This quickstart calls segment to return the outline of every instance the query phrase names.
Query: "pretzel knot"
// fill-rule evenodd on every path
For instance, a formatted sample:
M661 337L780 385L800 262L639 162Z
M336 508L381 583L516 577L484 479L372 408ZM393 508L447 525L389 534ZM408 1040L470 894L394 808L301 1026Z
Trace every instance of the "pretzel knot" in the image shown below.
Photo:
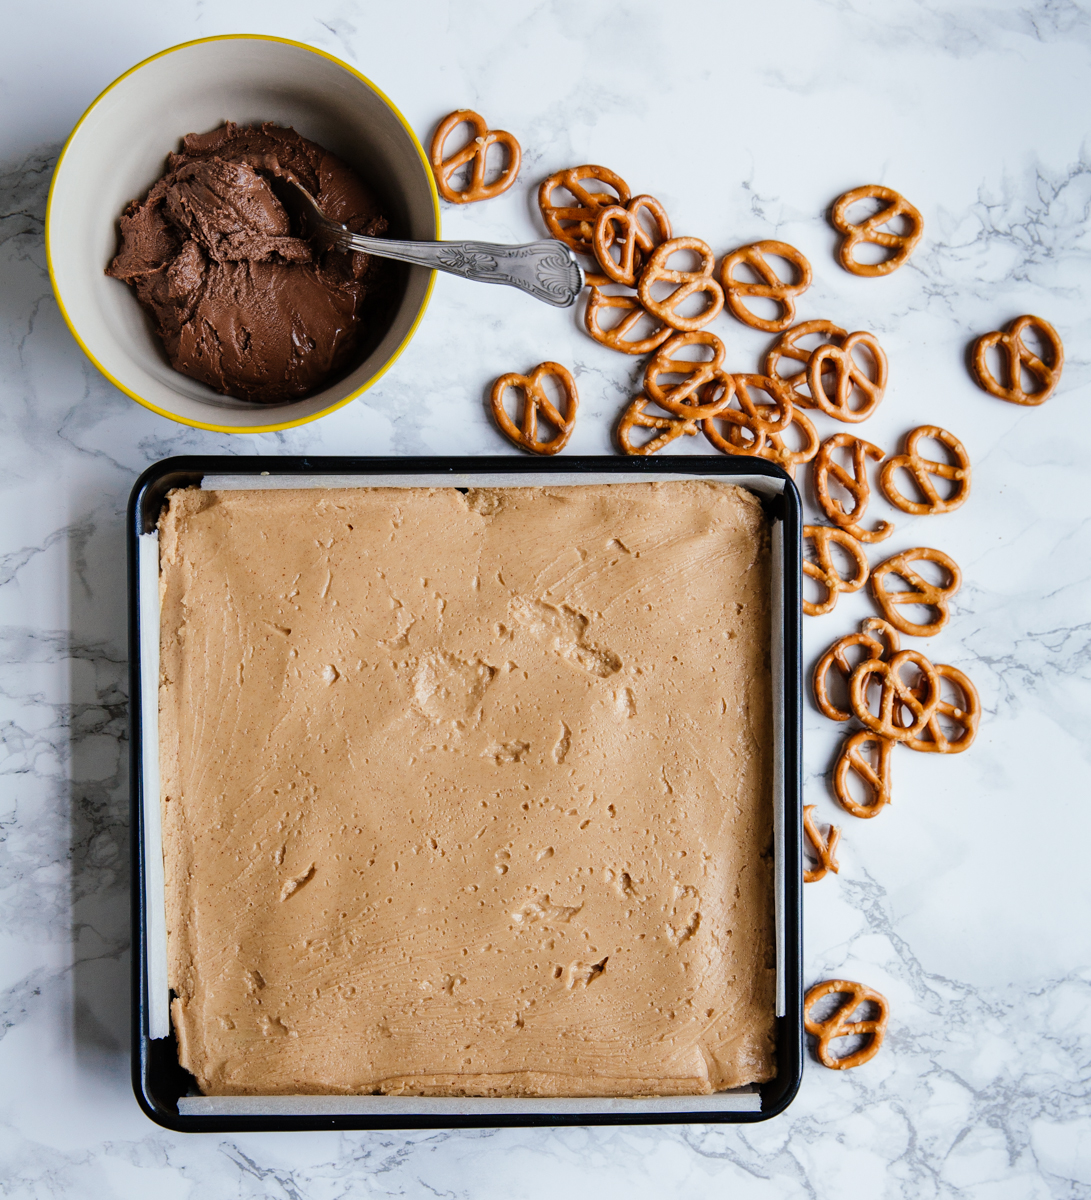
M819 449L819 439L814 424L792 404L790 425L786 429L794 425L799 430L800 446L792 450L787 444L782 432L766 433L763 439L754 438L746 424L729 424L724 438L715 432L711 421L703 427L710 441L725 453L764 458L781 466L793 478L796 465L812 460ZM755 405L757 414L767 425L772 424L777 405Z
M677 334L659 348L647 365L644 376L644 388L649 398L666 411L687 420L703 419L717 414L726 408L735 393L735 379L722 369L725 348L719 338L710 332L694 331ZM711 350L713 358L703 361L672 357L689 346L702 346ZM683 375L683 379L677 383L660 384L660 379L667 375ZM712 390L706 400L706 389L711 386Z
M972 355L972 370L978 384L987 392L1001 399L1022 405L1037 406L1049 398L1059 381L1064 363L1063 345L1057 332L1051 324L1036 316L1024 315L1012 322L1006 332L995 331L981 336L974 344ZM1028 328L1037 329L1046 344L1048 363L1033 353L1022 340L1022 332ZM1008 381L1006 385L997 380L988 367L987 352L998 346ZM1022 387L1021 376L1024 368L1039 382L1039 389L1029 393Z
M601 208L615 205L627 205L630 198L629 186L617 175L604 167L593 165L585 165L556 172L541 183L538 194L538 205L551 235L579 253L593 256L594 226ZM574 205L554 205L553 196L558 188L565 190L577 201ZM593 191L584 185L585 180L606 185L612 191ZM609 278L601 277L588 282L609 283Z
M587 331L593 339L606 346L624 353L637 355L650 353L676 333L672 328L652 317L657 327L645 337L627 337L648 315L636 297L623 295L606 295L595 285L591 290L584 318ZM616 308L626 314L614 325L608 329L603 328L601 322L603 311Z
M896 741L875 734L866 729L849 735L843 744L834 768L833 789L837 800L846 811L859 818L872 818L890 802L892 785L891 756ZM848 784L850 770L862 780L871 797L869 804L860 804L852 797ZM867 745L876 746L877 760L874 766L864 752Z
M964 446L954 435L934 425L926 425L914 429L907 435L904 454L892 457L884 464L880 476L880 486L890 503L908 513L922 515L948 512L961 506L969 495L971 483L971 465ZM948 449L956 460L954 464L928 459L917 453L917 444L925 438L937 440ZM925 500L921 502L909 499L898 490L894 474L900 469L907 470ZM955 482L956 486L946 499L940 497L931 479L932 475Z
M841 1070L850 1069L863 1064L875 1056L883 1042L888 1020L888 1003L881 994L856 982L841 980L828 980L811 987L806 994L803 1007L806 1031L817 1039L816 1054L820 1062L828 1068ZM831 1054L830 1043L837 1038L870 1034L870 1042L857 1051L839 1058ZM847 997L825 1020L817 1021L811 1015L811 1011L818 1002L826 996L835 993L843 994ZM868 1001L877 1006L879 1014L875 1020L852 1021L848 1020L860 1005Z
M529 376L513 373L506 374L497 379L491 391L490 402L494 417L504 433L515 443L534 453L548 455L557 454L567 443L574 428L578 404L578 395L574 379L566 368L556 362L545 362L538 365ZM521 430L510 418L503 405L504 392L511 387L522 389L524 397ZM565 412L564 417L545 394L540 382L546 375L558 380L564 394ZM538 410L559 431L552 439L537 440Z
M766 457L765 451L770 447L772 438L788 427L792 420L793 410L789 388L781 381L761 375L734 375L734 390L740 408L725 407L703 421L702 428L712 444L725 453L745 456ZM772 404L757 404L751 396L751 389L763 391L772 398ZM729 431L727 439L716 429L715 420L728 422Z
M826 597L818 603L803 600L802 607L807 615L822 615L831 611L836 604L839 593L858 591L868 580L869 568L866 556L861 546L851 535L837 527L807 525L803 530L803 539L813 541L817 562L812 562L805 559L802 564L803 572L823 585L827 593ZM846 550L854 561L855 571L850 578L842 578L832 558L831 543L838 544Z
M645 309L672 327L681 331L690 332L698 330L715 318L723 308L724 299L721 287L712 274L716 262L710 246L696 237L678 237L663 242L652 252L637 284L637 293ZM698 255L702 267L693 271L670 269L666 264L672 256L681 251L692 251ZM705 309L696 317L683 317L676 311L690 296L704 294L707 298ZM658 300L652 290L654 284L664 282L680 285L663 300Z
M808 418L793 405L790 424L798 427L801 437L801 444L798 449L793 450L787 446L782 433L768 434L768 446L760 451L759 455L783 467L789 475L794 477L795 465L813 460L819 448L819 438L814 426ZM728 439L734 444L737 438L742 439L743 431L741 427L733 426Z
M898 652L888 661L872 658L860 663L852 673L849 683L849 698L853 713L867 729L891 740L902 741L917 736L925 729L935 710L940 697L939 677L933 664L919 651L907 649ZM880 686L878 714L871 713L868 694L871 684L877 681ZM900 674L906 666L916 667L920 674L920 681L908 682Z
M944 664L935 664L934 669L939 677L952 683L961 694L959 704L953 704L940 698L923 732L928 736L919 736L905 739L905 743L911 750L944 754L962 752L973 742L980 722L981 708L980 698L975 687L966 675L954 667ZM948 738L940 723L941 717L961 728L961 735L953 741Z
M604 273L615 283L635 287L645 259L657 245L671 238L671 224L666 211L659 201L649 195L640 195L629 201L627 205L610 205L600 210L595 222L592 242L595 256ZM641 223L641 217L647 213L653 225L652 232ZM616 261L611 252L616 245L620 253Z
M433 138L430 149L430 159L438 189L443 197L453 203L468 203L495 197L508 190L516 180L521 165L521 147L516 138L506 131L489 129L484 118L472 110L465 109L452 112L442 121ZM489 185L485 183L486 161L488 150L493 145L501 145L507 149L507 164L498 179ZM448 158L444 158L445 143L455 128L464 123L470 124L473 136L467 144ZM471 160L473 164L470 183L461 192L452 187L450 181L453 174Z
M877 566L871 573L871 593L884 617L901 632L911 636L929 637L937 633L948 621L948 599L958 591L962 580L961 570L955 562L942 551L925 547L917 547L893 556ZM922 578L910 565L913 561L929 561L938 563L950 577L946 585L934 585ZM936 617L927 624L919 624L908 620L897 611L901 605L921 605L935 609ZM892 592L886 591L885 580L890 575L901 577L909 584L911 590Z
M849 191L836 200L831 210L831 222L844 236L839 249L839 260L846 270L856 275L870 277L888 275L906 262L918 243L923 231L923 219L918 210L894 190L878 185L866 185ZM861 243L873 243L893 251L892 255L880 263L869 264L859 262L853 255L854 248ZM865 199L878 199L884 202L883 207L859 223L852 223L847 218L847 211L853 204ZM909 223L909 233L899 234L881 228L899 216Z
M861 542L872 543L883 540L892 534L895 526L883 520L871 531L862 530L859 523L867 508L870 496L870 489L867 478L866 459L881 460L884 452L876 446L845 432L833 436L823 443L814 461L813 480L818 503L828 518ZM829 491L830 476L850 494L854 503L852 510L846 511L843 502L833 499ZM834 452L843 448L850 449L852 457L852 472L847 470L833 458Z
M725 257L721 265L720 278L727 306L732 315L746 325L768 332L779 332L788 328L795 318L795 297L805 291L812 283L812 270L808 261L800 251L785 243L773 240L766 240L739 248ZM743 303L746 297L758 297L774 300L782 310L778 318L771 320L759 317ZM795 283L783 283L767 260L766 254L786 259L796 271L798 278ZM763 282L753 283L736 279L733 274L737 266L746 264Z
M865 658L889 660L901 648L898 632L886 622L878 618L869 618L864 621L860 632L847 635L834 642L817 663L813 676L813 688L816 702L821 712L831 720L841 722L851 720L852 712L839 709L830 698L828 681L830 669L835 669L840 673L846 686L855 668L848 663L848 652L855 647L862 647L866 652Z
M831 344L820 346L810 354L806 367L809 393L815 405L828 415L846 423L856 423L867 419L883 399L889 371L887 358L876 338L870 333L859 331L847 336L840 347ZM856 346L863 346L874 360L874 381L854 358L852 352ZM863 396L863 402L855 409L849 406L850 397L857 388Z
M631 455L652 455L682 435L695 435L699 429L695 420L676 417L665 417L647 413L646 409L651 402L645 395L639 395L624 409L617 431L618 441L624 453ZM638 427L662 430L660 434L640 446L632 442L632 430Z
M841 346L847 336L846 331L825 320L813 320L799 325L783 333L766 354L763 369L766 375L782 379L792 388L793 402L797 407L812 408L817 406L808 389L807 373L806 368L813 351L801 348L798 343L808 336L818 336L828 343ZM778 368L781 359L803 363L803 370L789 376L782 375Z
M813 817L816 806L808 805L803 808L803 830L814 849L818 864L816 868L804 868L804 883L820 881L829 870L839 874L839 866L836 856L836 851L840 838L840 828L830 824L827 836L823 838L818 829Z

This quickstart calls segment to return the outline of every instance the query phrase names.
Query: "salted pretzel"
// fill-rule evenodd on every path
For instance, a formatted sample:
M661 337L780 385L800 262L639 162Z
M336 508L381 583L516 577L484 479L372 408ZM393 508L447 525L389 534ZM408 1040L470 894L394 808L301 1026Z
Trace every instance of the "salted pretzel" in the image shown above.
M844 980L828 980L809 988L804 999L803 1010L806 1031L817 1039L815 1050L818 1060L827 1068L841 1070L854 1068L872 1059L882 1045L888 1021L888 1003L881 994L856 982ZM838 1038L870 1034L870 1041L861 1049L842 1057L832 1055L830 1044ZM832 994L842 994L847 997L826 1019L817 1022L810 1014L813 1008L821 999ZM850 1021L850 1016L864 1003L871 1003L877 1007L879 1015L875 1020Z
M838 670L847 686L854 669L849 663L847 654L854 647L862 647L866 652L866 658L889 659L900 650L900 640L897 631L886 622L878 618L868 618L862 624L860 632L843 636L830 646L816 665L813 676L813 689L816 702L821 712L831 720L841 722L850 720L853 712L840 709L830 699L828 685L829 673L832 668Z
M898 652L889 660L873 658L863 661L853 671L849 681L849 701L854 715L871 732L895 741L903 741L922 733L934 713L940 697L939 677L933 664L919 651L906 649ZM869 689L874 681L880 684L878 714L872 714L869 703ZM919 680L909 683L902 677L901 672L906 666L915 667L920 674Z
M646 366L644 377L644 389L649 398L669 413L690 420L711 417L726 409L735 393L735 379L721 368L726 350L719 338L710 332L698 331L677 333L657 350ZM699 361L673 357L688 346L704 346L712 350L711 360ZM684 375L683 381L672 384L660 384L660 379L666 375Z
M803 807L803 830L814 849L819 864L814 868L804 868L803 878L805 883L820 881L828 871L839 873L839 866L836 856L836 851L840 838L840 828L831 824L825 839L820 833L814 820L815 805L808 805Z
M804 559L802 566L803 572L823 585L827 592L825 599L817 603L803 600L802 605L804 613L811 616L822 615L833 610L840 592L856 592L867 582L869 571L868 561L860 544L849 534L837 527L809 525L803 528L803 540L812 540L818 561L814 562ZM855 564L855 573L847 580L840 575L833 561L830 546L831 542L841 545L850 554Z
M853 189L839 197L831 208L831 222L844 236L838 251L841 265L848 271L859 276L873 277L888 275L906 262L918 243L923 231L923 219L918 210L894 190L880 185L867 185ZM853 255L854 248L861 243L872 243L894 251L892 255L884 261L872 264L859 262ZM857 223L847 220L847 211L853 204L866 199L880 199L885 205L877 212ZM910 228L907 234L897 234L881 228L899 216L908 220Z
M762 458L780 465L793 478L797 464L811 461L819 448L819 437L811 421L791 404L791 419L784 431L763 433L763 437L754 437L754 430L745 423L729 423L722 436L709 421L712 432L705 428L710 440L725 453ZM753 405L759 429L762 424L767 426L776 423L780 402L769 405ZM801 444L796 450L787 445L784 434L793 424L800 430Z
M630 455L652 455L683 435L695 435L699 429L695 420L671 416L660 416L647 413L646 409L651 402L645 395L638 395L624 410L617 429L617 439L624 453ZM639 446L632 441L632 430L636 427L663 430L659 435Z
M628 186L622 178L604 167L588 164L559 171L543 180L538 190L538 205L550 234L578 253L593 256L594 225L602 208L617 204L626 205L631 195ZM576 201L574 205L553 204L553 196L559 187L568 191ZM585 186L586 181L602 183L613 191L594 191ZM604 276L602 283L609 282Z
M888 361L875 336L862 330L847 336L840 347L831 344L821 346L811 353L806 368L809 393L816 406L828 415L843 422L856 423L867 419L875 410L883 398L889 372ZM856 346L863 346L873 358L875 376L874 381L854 358L852 353ZM858 408L850 408L849 400L857 388L865 398Z
M981 336L974 344L972 355L972 371L977 382L985 391L1001 399L1022 405L1037 406L1049 398L1059 381L1064 363L1063 345L1055 328L1043 319L1032 315L1024 315L1011 322L1006 332L996 331ZM1022 340L1022 332L1028 328L1037 329L1046 344L1048 362L1033 354ZM1008 382L1004 384L993 375L988 366L986 353L994 347L999 348ZM1028 393L1022 388L1021 373L1025 368L1041 385L1038 391Z
M735 374L733 378L735 398L739 401L739 409L727 406L702 421L702 428L709 441L724 453L745 456L763 456L770 443L770 439L787 428L792 419L793 408L788 387L781 381L765 376ZM764 392L773 399L771 404L757 404L751 395L751 390ZM725 438L716 427L716 421L727 422L730 434Z
M696 237L678 237L662 242L651 254L637 284L637 293L645 309L674 328L686 332L696 331L714 319L723 308L724 299L722 290L712 273L716 262L711 247ZM697 254L702 264L700 270L690 271L670 269L666 264L675 253L688 250ZM684 301L694 294L704 294L708 297L705 310L695 317L683 317L676 312ZM653 285L662 282L679 284L677 288L663 300L658 300L653 293Z
M959 508L969 495L971 483L971 465L964 446L954 435L934 425L925 425L912 430L906 437L904 454L890 457L882 467L879 483L881 489L891 504L905 512L917 515L944 513ZM954 464L932 460L917 453L917 446L922 439L934 439L946 447L956 460ZM900 469L906 470L925 499L923 502L911 500L899 491L896 484L896 472ZM941 498L931 480L932 475L955 482L955 488L947 498Z
M892 779L891 756L896 741L879 736L868 730L861 730L848 736L842 745L833 773L833 790L840 805L852 815L865 819L875 817L891 800ZM860 804L852 797L848 784L850 770L862 780L871 796L870 803ZM877 763L873 766L863 748L873 744L877 751Z
M586 330L594 340L607 347L627 354L638 355L650 353L675 334L675 330L652 317L658 327L646 337L627 338L628 334L636 328L644 318L649 316L636 298L628 295L607 295L598 287L592 286L584 317ZM604 329L601 324L601 313L609 309L617 309L626 314L612 328Z
M962 581L962 573L957 564L943 552L929 547L916 547L897 554L875 567L871 573L871 593L884 617L901 632L910 636L930 637L937 633L948 621L948 599L958 591ZM920 576L910 565L913 561L929 561L939 563L951 578L948 584L940 586L932 584ZM898 612L898 607L906 604L928 606L936 611L937 617L926 625L909 621ZM900 576L911 586L909 591L888 592L883 583L888 575Z
M578 406L578 395L574 379L568 370L560 364L548 361L538 365L529 376L513 373L505 374L496 380L490 393L490 403L495 420L507 437L515 443L536 454L551 455L558 453L567 443L574 428ZM503 405L504 393L509 387L523 390L524 398L521 428L510 418ZM545 394L540 382L546 375L558 380L564 394L565 412L563 416ZM551 440L539 440L537 436L538 414L539 410L558 432Z
M490 199L505 192L516 182L521 162L521 147L514 135L502 130L490 130L484 118L472 110L464 109L450 113L439 125L431 143L430 158L438 189L443 197L450 202L461 204ZM486 161L488 150L493 145L501 145L507 150L507 164L497 180L490 184L485 183ZM470 125L473 136L464 147L449 157L444 157L445 143L453 130L464 122ZM461 191L454 188L450 182L452 175L471 160L473 164L470 183Z
M894 525L882 520L872 531L863 530L858 523L866 511L870 496L866 462L868 458L879 461L884 457L883 451L873 444L846 433L838 433L827 439L818 450L813 466L813 480L818 504L829 519L852 535L860 542L873 543L884 540L893 533ZM851 511L846 511L842 502L831 497L829 490L829 476L851 494L854 505ZM847 470L833 457L835 450L849 449L852 456L852 472Z
M626 205L610 205L600 210L595 222L592 243L596 259L603 272L614 283L635 287L644 262L657 245L670 239L672 231L668 214L660 202L649 194L633 197ZM643 214L649 214L653 225L652 232L640 221ZM620 256L615 260L611 252L616 245Z
M768 446L759 452L760 456L778 464L784 468L790 476L794 476L796 464L810 462L819 449L819 437L812 422L793 405L790 425L798 427L802 436L802 443L798 449L793 450L786 445L783 433L773 433L768 436ZM736 426L731 429L729 439L734 443L735 439L743 437L744 433L741 427Z
M812 270L808 261L799 250L781 241L767 240L741 247L725 257L720 268L720 279L728 309L741 323L768 332L779 332L787 329L795 319L795 297L805 291L812 283ZM759 317L747 307L743 300L749 297L759 297L774 300L781 307L781 316L772 320ZM795 283L782 283L765 255L777 256L790 262L799 277ZM744 264L750 268L763 282L753 283L734 278L735 268Z
M935 664L935 670L938 676L954 684L961 693L961 705L955 705L940 697L933 714L920 736L905 739L904 744L912 750L945 754L962 752L970 746L975 739L981 715L981 702L976 688L966 675L954 667L944 664ZM941 717L959 726L963 732L954 741L948 738L940 723Z
M825 342L838 346L842 345L847 336L846 331L826 320L812 320L791 328L783 333L766 354L763 365L764 374L784 379L793 389L793 404L798 407L813 408L817 406L808 389L806 367L813 352L802 348L797 344L808 336L815 335L821 336ZM783 375L777 368L782 359L803 363L803 370L789 376Z

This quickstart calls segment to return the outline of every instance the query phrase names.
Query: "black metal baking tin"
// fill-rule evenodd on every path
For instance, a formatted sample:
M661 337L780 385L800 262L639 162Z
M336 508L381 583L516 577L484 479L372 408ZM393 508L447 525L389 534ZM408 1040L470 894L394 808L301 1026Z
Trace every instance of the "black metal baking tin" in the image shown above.
M215 1132L341 1129L747 1123L762 1121L781 1113L793 1099L801 1082L803 1058L801 968L802 935L801 782L802 691L801 662L801 506L797 488L779 467L758 458L686 455L660 458L597 456L552 458L508 457L339 457L185 456L161 460L142 474L131 491L127 521L130 677L132 932L132 1083L137 1100L148 1117L164 1127L183 1132ZM199 485L205 474L394 475L538 474L551 472L641 474L651 479L690 474L700 476L767 476L785 481L782 495L762 500L771 517L784 524L783 615L784 702L783 745L785 792L783 841L786 1016L776 1021L777 1076L760 1087L762 1109L758 1112L511 1114L498 1113L434 1116L352 1114L323 1116L191 1116L178 1113L178 1098L195 1092L193 1077L179 1066L175 1038L148 1039L142 756L141 697L137 552L139 534L153 532L168 492L173 488Z

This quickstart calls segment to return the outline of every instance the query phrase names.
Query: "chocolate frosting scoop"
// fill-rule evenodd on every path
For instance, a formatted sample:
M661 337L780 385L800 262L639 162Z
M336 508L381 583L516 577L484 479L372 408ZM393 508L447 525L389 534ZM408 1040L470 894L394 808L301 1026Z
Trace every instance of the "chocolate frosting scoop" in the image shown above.
M167 171L142 200L130 203L121 219L119 250L106 273L131 285L152 320L173 368L225 395L271 404L306 397L346 369L390 303L390 268L366 255L317 250L291 234L288 216L269 185L268 175L296 176L329 214L355 231L379 237L388 229L372 195L346 163L292 130L269 124L247 128L228 123L214 131L184 138L181 153L169 155Z

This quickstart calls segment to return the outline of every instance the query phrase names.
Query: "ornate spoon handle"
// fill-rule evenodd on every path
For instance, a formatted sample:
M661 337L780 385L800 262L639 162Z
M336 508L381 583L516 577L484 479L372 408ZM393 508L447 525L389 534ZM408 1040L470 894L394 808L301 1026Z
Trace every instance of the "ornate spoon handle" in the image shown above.
M561 242L549 239L521 245L504 245L479 242L413 242L367 237L343 231L333 238L340 249L358 251L454 274L473 281L514 286L540 300L558 307L568 307L574 304L584 284L583 272L572 251Z

